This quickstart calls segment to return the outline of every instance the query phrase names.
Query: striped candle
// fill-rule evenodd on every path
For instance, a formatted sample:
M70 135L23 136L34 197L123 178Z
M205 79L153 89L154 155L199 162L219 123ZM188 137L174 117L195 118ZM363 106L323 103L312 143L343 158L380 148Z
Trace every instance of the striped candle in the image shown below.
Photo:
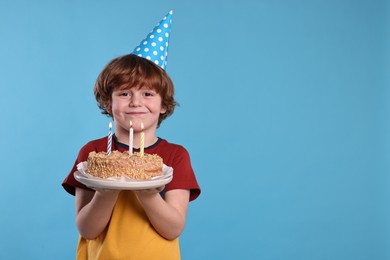
M107 143L107 156L110 156L112 148L112 133L111 128L112 130L112 124L110 121L109 126L108 140Z

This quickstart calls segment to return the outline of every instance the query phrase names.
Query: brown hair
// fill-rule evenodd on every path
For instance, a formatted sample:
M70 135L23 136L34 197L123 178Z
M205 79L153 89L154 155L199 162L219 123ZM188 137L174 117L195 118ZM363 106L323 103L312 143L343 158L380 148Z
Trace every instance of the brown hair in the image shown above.
M132 54L128 54L114 59L109 63L105 67L98 77L94 87L94 92L98 105L101 110L102 114L108 115L112 117L111 110L111 100L113 91L120 88L126 89L135 87L139 88L146 87L155 90L162 98L162 107L166 108L166 112L160 115L157 127L166 118L172 114L177 103L174 98L174 85L168 74L162 69L150 61Z

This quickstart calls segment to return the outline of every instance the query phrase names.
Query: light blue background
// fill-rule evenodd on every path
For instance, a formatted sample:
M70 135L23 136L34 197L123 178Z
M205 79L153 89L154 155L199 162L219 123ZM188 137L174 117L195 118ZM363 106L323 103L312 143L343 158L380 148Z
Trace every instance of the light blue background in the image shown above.
M92 90L96 77L106 63L114 57L130 52L170 9L174 10L168 69L174 81L180 106L172 117L163 123L157 134L171 141L182 144L189 150L202 190L201 197L190 205L187 227L181 238L183 259L355 259L390 259L390 190L389 59L390 11L389 0L323 0L157 1L67 0L55 1L1 0L0 5L1 145L0 218L1 222L0 259L73 259L77 240L75 224L74 198L62 189L61 182L68 173L82 145L89 140L106 135L109 119L99 113Z

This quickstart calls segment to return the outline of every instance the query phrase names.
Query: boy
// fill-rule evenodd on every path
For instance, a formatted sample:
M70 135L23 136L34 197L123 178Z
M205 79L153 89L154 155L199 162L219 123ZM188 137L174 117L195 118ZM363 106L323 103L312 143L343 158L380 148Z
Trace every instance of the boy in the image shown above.
M174 169L173 180L164 187L139 191L94 189L85 186L75 180L73 175L79 162L86 161L89 152L94 151L98 152L107 150L107 138L96 139L86 144L80 151L72 170L62 184L65 190L76 196L76 224L80 234L76 259L180 259L180 251L178 239L184 228L187 213L188 203L198 197L200 193L200 189L191 166L189 154L182 146L170 143L156 136L156 130L164 119L173 113L176 103L174 99L174 86L169 76L164 70L166 63L159 63L133 54L129 54L112 60L103 70L99 76L95 85L94 92L99 106L104 114L110 115L114 119L115 131L112 150L128 151L130 120L133 124L135 151L139 150L139 136L141 132L141 121L144 127L145 153L157 154L163 158L163 162ZM171 12L163 20L170 18Z

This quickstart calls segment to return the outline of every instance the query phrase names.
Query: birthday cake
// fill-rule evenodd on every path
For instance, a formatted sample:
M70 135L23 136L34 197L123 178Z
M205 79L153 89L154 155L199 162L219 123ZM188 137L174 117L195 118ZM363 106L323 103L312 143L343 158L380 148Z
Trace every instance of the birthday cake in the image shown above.
M143 179L143 180L162 175L163 167L163 161L161 157L156 154L149 154L145 153L142 155L136 152L131 155L127 153L122 153L118 151L114 151L108 156L106 152L100 152L98 153L93 151L89 153L87 161L87 171L90 175L101 178L120 177L127 177L133 179Z

